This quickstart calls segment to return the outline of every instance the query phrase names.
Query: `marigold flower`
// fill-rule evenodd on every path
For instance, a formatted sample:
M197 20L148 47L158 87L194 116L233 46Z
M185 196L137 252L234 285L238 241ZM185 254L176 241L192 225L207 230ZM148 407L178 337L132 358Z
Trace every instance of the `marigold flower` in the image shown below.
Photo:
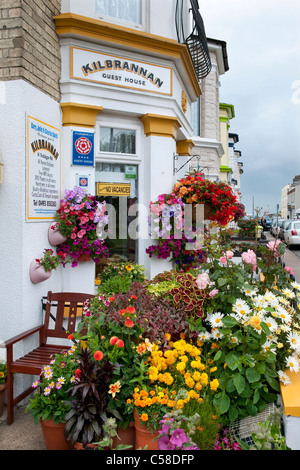
M146 422L148 419L148 414L147 413L143 413L141 416L141 420L144 422Z

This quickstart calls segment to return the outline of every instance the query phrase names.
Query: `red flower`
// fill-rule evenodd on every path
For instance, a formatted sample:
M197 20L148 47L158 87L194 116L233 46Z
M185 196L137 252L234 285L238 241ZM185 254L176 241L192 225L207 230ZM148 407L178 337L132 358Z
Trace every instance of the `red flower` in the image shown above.
M126 313L126 309L121 309L120 308L119 313L121 316L125 314Z
M111 336L110 343L112 346L117 343L117 341L120 339L116 336L113 336L112 338Z
M119 339L118 340L116 343L119 348L124 347L124 343L123 340Z
M95 360L99 361L103 359L103 355L104 356L102 352L98 350L98 351L95 352L94 355Z
M132 294L131 299L133 299L137 300L137 296L133 295Z
M135 308L133 306L129 306L128 308L127 306L126 312L130 314L136 313L135 312Z
M113 302L115 299L116 298L112 296L111 298L110 296L108 300L111 302Z
M78 367L78 369L76 369L75 373L75 377L78 378L82 377L81 376L81 371Z
M126 327L132 328L134 326L134 322L132 320L128 319L127 319L124 324Z
M70 334L67 338L70 340L74 339L74 338L73 334Z

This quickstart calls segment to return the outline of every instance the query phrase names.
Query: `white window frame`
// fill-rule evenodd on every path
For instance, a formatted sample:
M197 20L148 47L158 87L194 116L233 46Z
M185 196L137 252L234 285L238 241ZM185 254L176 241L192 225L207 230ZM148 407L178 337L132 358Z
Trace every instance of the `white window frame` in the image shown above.
M146 13L147 7L147 0L140 0L141 16L141 23L136 23L115 17L104 15L99 14L96 10L96 0L95 1L95 18L99 19L106 22L113 23L118 25L136 29L144 31L146 31L147 27L147 17Z
M119 120L102 119L96 122L95 143L95 158L99 161L126 163L132 164L137 163L137 164L142 161L142 157L141 153L142 149L142 126L125 121ZM135 131L136 141L136 154L124 153L119 153L105 152L100 150L100 127L106 127L118 129L133 130Z

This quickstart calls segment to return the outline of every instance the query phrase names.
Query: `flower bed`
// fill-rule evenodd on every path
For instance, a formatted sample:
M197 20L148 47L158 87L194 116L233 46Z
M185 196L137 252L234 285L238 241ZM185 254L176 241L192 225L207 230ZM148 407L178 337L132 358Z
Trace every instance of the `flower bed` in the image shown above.
M133 428L134 414L138 416L138 424L147 429L154 448L173 450L186 449L241 449L243 445L237 443L228 430L234 421L259 414L270 403L276 402L282 384L289 385L289 371L299 372L300 331L297 302L300 290L300 285L293 281L288 267L283 268L281 261L286 246L281 242L270 243L260 248L260 256L247 246L238 265L233 260L233 247L220 243L221 234L206 234L204 250L208 254L204 261L187 272L167 271L158 275L151 281L144 278L142 266L120 264L107 267L101 279L98 295L84 306L84 317L78 331L71 340L78 342L75 354L75 384L69 399L69 411L65 416L69 439L81 438L86 445L95 441L100 449L109 447L116 442L117 429ZM52 411L44 398L33 413L38 413L46 407L51 416ZM98 409L95 400L101 391L103 407ZM54 383L46 389L48 398L55 391ZM66 369L60 369L60 383L64 382ZM95 433L84 432L92 424ZM114 282L117 277L127 281L121 284Z

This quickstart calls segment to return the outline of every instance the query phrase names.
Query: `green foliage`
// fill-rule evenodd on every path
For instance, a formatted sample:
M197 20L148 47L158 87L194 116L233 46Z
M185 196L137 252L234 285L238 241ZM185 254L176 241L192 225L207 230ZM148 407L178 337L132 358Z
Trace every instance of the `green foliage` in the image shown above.
M281 435L280 428L280 423L282 414L281 410L277 409L274 413L271 414L264 423L259 423L260 432L251 434L254 444L250 445L246 443L241 439L237 439L241 446L242 450L291 450L286 443L285 437Z
M199 415L199 421L197 425L189 435L200 450L212 450L216 439L218 434L220 423L218 413L216 408L210 400L206 399L200 404L197 399L190 399L184 406L183 410L183 414L188 417ZM183 423L183 429L186 429L184 425Z
M120 277L119 275L115 275L115 276L110 277L98 287L98 292L102 294L110 295L114 295L120 293L126 293L130 288L132 282L130 278L128 277Z
M0 384L2 384L6 382L7 374L7 367L6 362L2 361L0 361Z
M34 418L35 423L38 424L40 419L47 420L53 419L55 423L65 422L66 413L70 410L70 406L67 402L69 395L69 390L72 384L76 382L75 372L77 368L76 355L76 350L74 346L67 352L53 356L50 366L44 366L41 372L40 380L34 382L33 386L36 390L34 397L29 403L26 408L26 412L30 411Z
M256 232L256 226L257 224L255 219L248 220L240 219L238 222L239 232L239 236L244 237L253 237L254 239Z

